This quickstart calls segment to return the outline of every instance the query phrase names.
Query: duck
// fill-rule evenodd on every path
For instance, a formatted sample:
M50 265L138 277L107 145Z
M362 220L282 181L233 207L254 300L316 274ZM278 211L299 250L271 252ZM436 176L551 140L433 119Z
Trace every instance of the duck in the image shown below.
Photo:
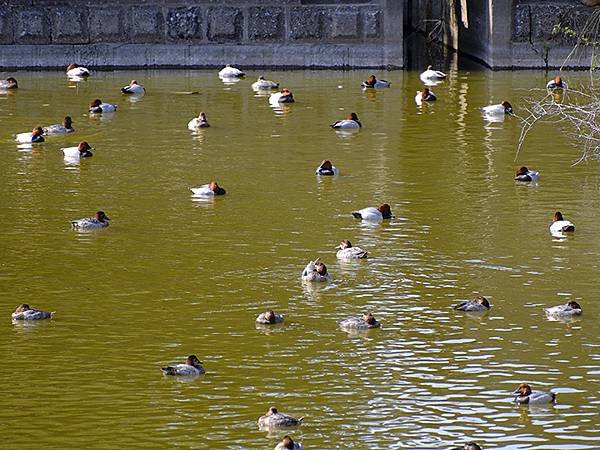
M420 77L422 81L437 81L445 79L447 75L441 71L433 70L433 66L432 65L428 65L426 70L420 74Z
M276 324L284 322L284 315L276 313L272 310L269 310L265 312L258 315L256 319L257 323L270 325L271 324Z
M360 219L364 221L369 221L373 222L377 221L381 221L385 219L390 219L393 217L391 211L390 205L386 203L380 205L376 208L374 207L370 207L364 208L360 210L352 212L352 214L355 218Z
M240 78L245 76L245 73L229 64L227 64L224 68L220 70L218 76L221 78Z
M117 105L112 104L108 103L104 103L99 99L95 99L90 103L89 112L92 113L111 113L116 111L117 107Z
M547 90L551 90L560 89L567 90L568 86L566 82L562 80L561 76L558 75L548 82L546 86Z
M502 116L506 114L513 114L513 109L511 104L507 101L503 101L503 102L499 104L489 105L481 108L481 112L487 116Z
M380 323L375 319L371 312L367 313L363 313L362 317L354 317L348 318L339 322L339 326L344 329L363 330L371 329L380 327Z
M78 158L92 157L93 155L92 150L94 150L87 141L81 141L77 147L68 147L62 149L65 158L80 159Z
M570 301L565 304L552 307L548 308L544 308L544 312L548 317L559 318L569 318L574 316L578 316L582 314L582 307L575 301Z
M390 87L391 83L389 81L385 80L379 80L374 76L376 75L370 75L369 78L361 83L361 86L366 89L371 88L377 89L382 88L386 88Z
M56 124L50 125L46 127L43 127L43 131L44 135L55 135L66 134L71 133L75 131L72 125L72 118L69 116L65 116L62 124Z
M523 166L518 169L514 178L515 181L524 182L537 182L539 179L539 172L529 170L526 166Z
M34 127L31 132L21 133L17 134L15 139L19 143L40 143L45 141L43 134L43 129L40 127Z
M74 64L69 64L66 69L66 73L67 77L72 78L85 78L90 76L90 72L87 68L79 66L80 65Z
M482 450L482 447L477 444L478 443L473 442L469 442L460 447L456 447L450 450Z
M556 394L549 392L538 391L532 390L530 386L523 382L513 394L517 394L514 400L516 404L522 405L541 404L554 403L556 399Z
M109 226L109 222L110 220L103 211L98 211L95 215L95 217L82 218L77 220L71 221L72 228L77 229L81 229L86 230L103 228Z
M13 77L9 77L4 80L0 80L0 90L9 90L16 89L18 88L18 84L17 80Z
M209 183L196 188L189 188L193 193L193 195L198 196L214 196L225 195L226 192L224 188L220 187L214 180Z
M284 427L291 427L300 425L305 417L296 418L280 412L274 407L270 407L266 414L262 416L258 419L258 423L259 427L263 428Z
M558 210L554 215L553 223L550 226L550 230L551 234L556 235L560 235L564 232L574 232L575 228L573 223L569 221L564 219L562 213Z
M478 296L474 299L465 301L453 306L453 309L461 311L471 312L480 311L488 311L491 307L488 300L483 296Z
M294 442L290 436L286 435L281 442L277 444L274 450L304 450L303 444Z
M421 106L423 101L433 101L437 100L437 99L436 95L427 88L424 88L423 91L418 91L416 92L415 101L418 106Z
M362 127L362 125L358 118L356 113L353 112L347 115L346 119L337 121L329 126L335 129L358 129Z
M339 175L339 170L334 166L332 164L330 160L323 160L319 167L316 169L315 174L321 176L334 176Z
M165 375L180 376L193 376L203 374L206 372L196 355L191 355L187 357L185 364L176 364L172 366L162 367L161 370Z
M55 312L50 312L39 310L32 308L27 304L20 304L15 310L12 314L12 320L38 320L52 318Z
M339 249L336 254L337 259L362 259L367 258L368 252L358 247L353 247L349 240L342 240L339 246L335 248Z
M330 280L331 276L328 272L325 264L321 262L319 258L308 263L302 273L302 280L312 282L324 282Z
M272 93L269 98L269 103L272 105L277 106L282 103L290 103L295 102L292 92L285 88L279 92Z
M252 86L251 84L252 89L256 91L261 90L267 90L278 89L280 84L273 81L267 80L262 76L259 76L256 82L252 83Z
M205 128L210 127L210 125L207 120L206 114L204 112L200 112L199 116L192 119L188 122L188 129L193 131L198 129L201 128Z
M145 88L141 85L135 80L131 80L129 84L120 89L123 94L134 95L140 95L145 93Z

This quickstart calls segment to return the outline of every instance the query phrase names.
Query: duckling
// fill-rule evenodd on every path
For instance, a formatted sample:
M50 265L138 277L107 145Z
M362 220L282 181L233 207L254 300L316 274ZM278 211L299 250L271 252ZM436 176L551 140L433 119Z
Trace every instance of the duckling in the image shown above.
M141 84L140 86L136 80L131 80L129 84L120 89L123 94L132 95L140 95L145 93L145 89Z
M200 112L199 116L192 119L188 122L188 129L193 131L198 129L201 128L205 128L210 127L210 125L207 120L206 114L204 112Z
M532 390L528 384L524 383L519 386L517 390L512 393L517 394L514 400L516 404L522 405L541 404L554 403L556 399L556 394L549 392L538 391Z
M85 78L89 76L90 72L87 68L79 66L80 65L74 64L69 64L66 69L66 73L67 77L72 78Z
M486 116L503 116L506 114L513 114L513 109L511 104L507 101L504 101L500 104L489 105L481 108L481 112Z
M305 417L301 417L298 419L288 415L280 412L274 407L270 407L267 413L258 419L258 424L260 428L287 427L291 427L300 425Z
M358 247L353 247L349 240L343 240L337 248L338 250L335 256L339 259L360 259L367 258L368 254L367 251L363 250Z
M17 80L13 77L9 77L4 80L0 80L0 90L9 90L16 89L18 88L18 84Z
M282 103L290 103L295 102L292 92L285 88L279 92L274 93L270 95L269 99L269 103L274 106L278 106Z
M385 80L379 80L374 76L376 75L370 75L369 78L361 83L361 86L366 89L371 88L377 89L382 88L386 88L390 87L391 83L389 81Z
M515 181L526 182L537 182L539 179L539 172L529 170L526 166L523 166L518 169L514 178Z
M108 103L104 103L99 99L95 99L90 103L89 112L97 114L102 113L111 113L116 111L117 105L112 104Z
M428 65L427 70L426 70L420 74L420 76L421 80L425 82L428 81L436 81L443 80L447 75L441 71L433 70L433 66L432 65Z
M273 81L267 80L262 76L259 76L259 77L256 82L252 83L251 88L256 91L263 90L267 90L278 89L280 84Z
M357 129L363 127L356 114L353 112L347 115L346 119L337 121L329 126L335 129Z
M72 118L69 116L65 116L62 124L54 124L43 128L44 135L57 135L71 133L75 131L72 126Z
M553 222L550 226L550 231L552 235L561 236L563 232L574 232L575 228L573 224L569 221L564 219L561 212L555 212Z
M109 222L110 220L103 211L98 211L94 217L83 218L77 220L71 221L72 228L77 229L81 229L86 230L103 228L109 226Z
M280 314L276 313L272 310L269 310L265 312L258 315L255 322L262 324L266 324L266 325L282 323L284 322L284 316Z
M321 262L319 258L314 261L310 261L306 266L302 273L302 281L318 282L322 282L327 281L331 279L331 275L328 273L327 268L324 263Z
M385 203L380 205L376 208L374 207L370 207L364 208L360 210L352 212L352 214L355 218L360 219L364 221L370 221L372 222L381 221L385 219L391 219L392 217L391 209L389 204Z
M474 299L465 301L453 306L453 309L461 311L471 312L478 311L485 311L490 310L491 306L486 298L482 296L478 296Z
M224 68L219 71L219 77L222 78L240 78L245 76L245 73L229 64L227 64Z
M369 311L368 313L363 313L362 317L358 318L354 317L343 320L339 322L339 326L344 329L361 330L365 330L375 328L379 328L380 324Z
M16 141L19 143L41 143L45 141L43 134L43 129L40 127L34 127L31 132L27 133L20 133L16 135Z
M186 363L182 364L178 364L171 366L166 367L162 367L161 370L165 375L180 376L191 376L203 374L206 372L202 365L202 362L199 361L196 355L191 355L186 358Z
M567 90L568 86L566 82L562 80L561 76L557 75L555 78L549 81L548 82L546 86L547 90L551 91L553 90L560 89Z
M565 304L543 309L548 317L559 318L569 318L574 316L578 316L582 314L582 307L575 301L570 301Z
M81 141L77 147L70 147L62 149L65 158L79 159L80 158L90 157L94 156L91 150L94 150L87 141Z
M436 95L426 87L422 91L418 91L416 92L415 101L417 105L417 106L421 106L424 100L425 101L436 101L437 99Z
M280 443L276 446L274 450L304 450L303 444L299 443L295 443L289 435L286 435Z
M20 304L15 310L12 314L12 320L38 320L52 318L55 312L48 312L32 308L27 304Z
M193 193L193 195L198 196L214 196L225 195L226 190L218 185L214 180L209 183L196 188L189 188Z
M332 164L330 160L323 160L320 166L316 169L315 173L316 175L325 176L332 176L339 175L339 173L338 169L334 166Z

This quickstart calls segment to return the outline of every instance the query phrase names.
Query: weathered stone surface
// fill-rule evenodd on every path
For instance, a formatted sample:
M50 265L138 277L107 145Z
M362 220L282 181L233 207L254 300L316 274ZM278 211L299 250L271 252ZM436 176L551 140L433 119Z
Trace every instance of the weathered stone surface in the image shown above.
M220 42L229 42L240 41L242 37L242 27L243 17L242 12L239 8L229 7L221 7L217 8L210 8L208 12L208 36L211 41Z
M380 38L382 35L381 11L377 9L368 8L368 9L363 10L363 26L364 34L366 38Z
M248 37L252 40L279 40L284 38L284 10L280 7L254 7L249 9Z
M357 7L350 7L348 8L339 8L334 11L332 17L332 38L340 40L349 40L358 39L360 32L360 13Z
M87 10L84 8L75 9L70 7L57 7L52 9L52 39L53 43L64 43L77 44L89 42L89 38L87 20Z
M123 40L124 36L124 31L122 11L119 7L105 8L90 8L89 13L89 24L90 40L93 42L118 42Z
M14 33L12 24L13 20L10 12L6 9L0 9L0 44L9 44L13 43L13 37Z
M46 10L38 8L37 9L20 11L17 16L16 25L16 39L19 44L45 44L50 43L51 39L50 34L50 22Z
M589 10L582 6L577 5L543 4L529 4L525 3L515 5L514 12L512 40L516 42L546 42L555 45L571 45L575 43L576 39L571 32L580 33L589 15Z
M163 31L164 19L160 8L152 6L141 6L139 7L133 7L130 9L129 34L132 41L137 43L146 42L161 42L163 38Z
M175 8L168 11L166 26L167 28L167 34L170 38L180 40L185 40L202 39L202 12L200 8L192 7L186 8Z
M305 40L322 39L325 37L324 22L326 11L320 8L300 7L292 7L290 13L290 38L293 40Z

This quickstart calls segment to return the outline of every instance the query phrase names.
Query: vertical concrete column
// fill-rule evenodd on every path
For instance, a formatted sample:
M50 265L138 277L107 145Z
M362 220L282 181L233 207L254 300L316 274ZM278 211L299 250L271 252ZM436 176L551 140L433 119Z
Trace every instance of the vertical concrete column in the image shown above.
M403 36L404 38L403 25L403 21L404 1L396 0L383 0L382 6L384 19L384 34L383 38L384 44L384 61L387 66L404 67Z
M513 67L512 47L512 43L511 39L512 35L513 11L513 0L490 0L491 41L488 64L495 69L508 68Z

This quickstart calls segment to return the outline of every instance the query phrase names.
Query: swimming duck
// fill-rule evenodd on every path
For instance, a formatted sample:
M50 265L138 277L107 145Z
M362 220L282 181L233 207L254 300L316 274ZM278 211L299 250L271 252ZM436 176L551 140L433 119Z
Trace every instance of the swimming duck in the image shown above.
M346 119L337 121L329 126L335 129L357 129L363 127L356 114L353 112L347 115Z
M162 367L161 370L165 375L182 376L191 376L203 374L206 372L202 365L202 362L199 361L196 355L191 355L186 358L186 363L182 364L178 364L171 366L166 367Z
M393 217L391 211L390 205L386 203L382 204L376 208L374 207L370 207L364 208L360 210L352 212L353 216L364 221L380 221L386 219L390 219Z
M549 90L561 89L565 90L569 88L566 82L562 80L561 76L557 76L553 79L547 82L546 88Z
M380 327L380 323L375 319L373 315L369 312L370 313L363 313L362 317L358 318L354 317L343 320L339 322L340 327L346 329L361 330L365 330Z
M253 90L257 91L260 90L267 90L278 89L280 84L273 81L267 80L262 76L260 76L251 86Z
M224 68L220 70L218 76L221 78L237 78L244 77L245 73L238 69L227 64Z
M287 88L285 88L279 92L272 93L269 98L269 103L272 105L277 106L282 103L290 103L295 102L293 95Z
M45 141L43 134L43 129L40 127L34 127L31 132L24 133L20 133L16 135L16 141L20 143L40 143Z
M54 124L43 128L43 133L46 135L57 135L70 133L75 131L72 126L72 118L69 116L65 116L62 124Z
M338 259L360 259L367 258L367 251L363 250L358 247L353 247L349 240L343 240L337 248L339 249L336 255Z
M18 88L18 84L17 80L13 77L9 77L5 79L7 80L0 80L0 90L7 90L16 89Z
M107 227L109 226L109 222L110 220L103 211L98 211L95 215L95 217L82 218L77 220L71 221L72 228L77 229L97 229Z
M103 103L100 99L95 99L90 103L89 112L92 113L111 113L116 111L117 107L117 105L107 103Z
M128 85L121 88L121 92L124 94L133 95L140 95L145 93L145 89L143 86L139 85L137 81L132 79Z
M364 88L375 88L373 89L385 88L390 87L391 83L389 81L385 80L379 80L374 76L376 75L370 75L368 79L367 80L362 82L361 85Z
M206 115L204 112L200 112L199 116L192 119L188 122L188 129L193 131L202 128L210 127L210 126L207 120Z
M199 196L214 196L223 195L227 192L214 181L212 181L209 183L196 188L190 188L194 195Z
M282 427L288 427L297 426L301 424L304 418L304 417L297 419L284 413L280 413L275 407L270 407L267 413L258 419L258 423L259 427L263 428Z
M512 105L508 101L504 101L500 104L489 105L481 108L482 113L487 116L502 116L506 114L513 114Z
M338 169L334 166L332 164L330 160L323 160L320 166L316 169L315 173L316 175L325 176L334 176L339 174L339 173Z
M573 224L569 221L564 219L561 212L557 211L554 215L554 219L552 224L550 226L550 230L551 234L556 235L560 235L564 232L574 232L575 228Z
M470 312L479 311L485 311L490 310L491 306L486 298L482 296L477 296L475 299L464 301L452 307L456 310Z
M87 68L83 67L78 66L80 65L74 64L69 64L66 69L66 73L67 77L72 78L84 78L90 76L90 72Z
M318 282L322 282L327 281L331 279L331 275L327 272L327 268L318 258L314 261L310 261L306 266L302 273L302 281Z
M415 101L418 106L421 106L423 101L433 101L437 100L437 98L434 93L429 90L428 88L424 88L423 91L418 91L416 92Z
M286 435L281 442L277 444L274 450L304 450L303 444L299 443L295 443L290 436Z
M420 74L420 77L422 81L436 81L443 80L447 75L441 71L433 70L433 66L432 65L428 65L427 70L426 70Z
M515 175L514 180L522 182L537 182L539 179L539 172L529 170L526 166L521 166L518 170Z
M561 318L567 318L575 316L578 316L582 314L582 309L580 305L575 301L569 301L568 303L544 309L545 312L548 317Z
M94 150L88 143L87 141L81 141L77 147L70 147L62 149L65 158L79 159L80 158L90 157L94 156L91 150Z
M524 405L527 404L541 404L554 403L556 399L556 394L549 392L538 391L532 390L528 384L524 383L519 386L517 390L512 393L518 394L514 400L516 404Z
M271 324L276 324L284 322L284 316L280 314L276 313L272 310L269 310L265 312L258 315L256 319L257 323L270 325Z
M456 447L451 450L482 450L482 449L477 443L473 442L469 442L460 447Z
M15 310L12 314L12 320L38 320L52 318L55 312L48 312L32 308L27 304L20 304Z

